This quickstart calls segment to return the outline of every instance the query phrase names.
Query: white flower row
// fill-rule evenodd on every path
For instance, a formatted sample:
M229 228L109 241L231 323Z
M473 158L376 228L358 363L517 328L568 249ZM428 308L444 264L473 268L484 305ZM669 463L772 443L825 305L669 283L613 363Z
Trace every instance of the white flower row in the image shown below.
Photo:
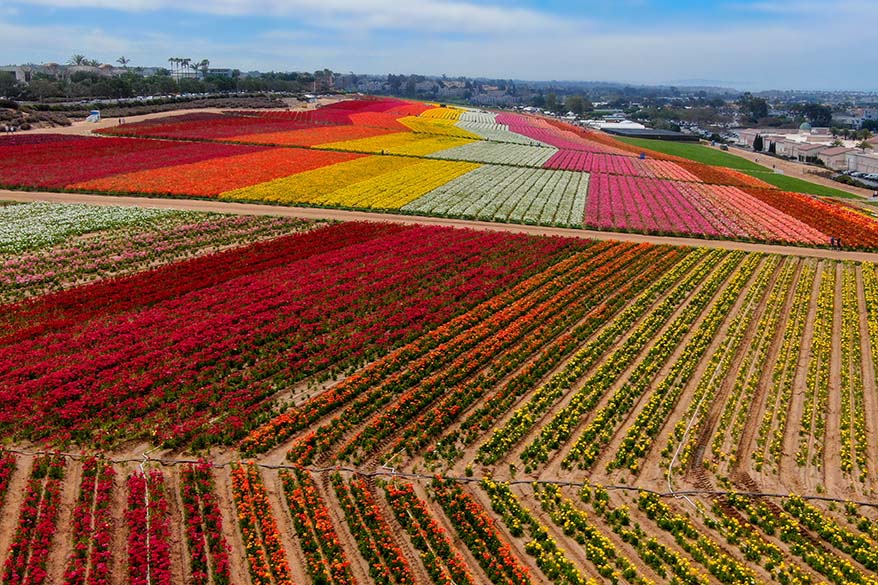
M133 207L116 207L38 202L0 208L0 254L18 253L51 245L69 237L118 226L146 221L176 213L171 210L162 210Z
M551 147L544 148L542 147L482 141L476 141L457 147L440 151L429 155L432 158L451 160L459 160L495 164L501 164L542 167L558 150Z
M578 172L528 168L514 168L485 165L450 182L432 191L401 208L412 213L444 215L453 217L532 224L582 227L588 187L588 174Z

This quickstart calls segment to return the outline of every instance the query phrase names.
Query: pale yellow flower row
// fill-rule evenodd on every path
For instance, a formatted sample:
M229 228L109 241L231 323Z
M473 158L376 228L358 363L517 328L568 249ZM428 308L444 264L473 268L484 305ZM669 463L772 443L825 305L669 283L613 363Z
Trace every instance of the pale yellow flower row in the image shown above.
M349 185L404 168L418 162L416 158L369 156L349 161L327 166L281 178L271 181L223 193L220 197L228 199L245 199L286 203L309 203Z
M465 111L461 109L452 107L437 107L420 113L420 117L425 118L442 119L458 121L460 117Z
M476 134L457 126L457 122L452 119L441 119L409 116L398 119L398 122L410 128L413 132L440 135L452 136L476 140L482 140L482 137Z
M455 137L429 134L418 134L410 132L402 132L361 139L328 143L315 147L320 149L349 151L356 152L425 156L443 150L457 147L473 142L473 140Z
M249 187L223 193L220 197L226 199L243 199L330 206L387 209L398 209L454 179L475 169L481 165L469 163L394 157L366 157L359 159L337 164Z

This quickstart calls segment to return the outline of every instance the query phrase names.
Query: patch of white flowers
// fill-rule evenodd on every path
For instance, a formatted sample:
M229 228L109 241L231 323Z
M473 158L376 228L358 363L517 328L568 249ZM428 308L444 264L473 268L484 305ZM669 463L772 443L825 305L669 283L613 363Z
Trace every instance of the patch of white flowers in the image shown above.
M128 224L132 224L147 221L177 213L172 210L149 209L136 207L110 207L79 204L67 204L39 202L29 204L0 207L0 254L12 254L52 245L69 237Z

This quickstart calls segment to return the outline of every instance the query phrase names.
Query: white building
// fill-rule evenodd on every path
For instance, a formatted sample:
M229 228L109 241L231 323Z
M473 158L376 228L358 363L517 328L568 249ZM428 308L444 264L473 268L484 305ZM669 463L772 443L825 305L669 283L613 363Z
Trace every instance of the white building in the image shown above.
M831 147L818 152L817 157L828 168L838 171L842 171L847 170L847 154L853 152L853 149L847 148L843 146L838 146L836 147Z
M857 172L870 173L878 173L878 154L867 154L857 151L856 151L846 154L847 166L848 170Z

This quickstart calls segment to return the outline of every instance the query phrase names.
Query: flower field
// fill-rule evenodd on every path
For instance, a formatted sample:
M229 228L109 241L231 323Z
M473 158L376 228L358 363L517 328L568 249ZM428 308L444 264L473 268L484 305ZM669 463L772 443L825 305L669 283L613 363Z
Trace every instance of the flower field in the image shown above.
M1 208L0 292L0 583L384 584L797 583L876 583L878 531L878 396L878 264L828 258L589 240L383 223L333 223L127 208L26 204ZM621 191L634 176L405 157L364 156L260 184L306 197L311 184L320 198L305 203L362 206L401 194L383 186L392 178L416 195L401 207L411 213L565 225L588 215L596 180ZM683 222L694 230L762 230L764 238L786 238L769 192L651 177L651 197L626 201L624 221L651 221L651 231ZM799 235L817 228L802 220Z
M239 111L174 115L103 129L103 137L42 134L0 138L0 187L219 199L413 213L580 228L819 246L840 235L848 248L878 249L878 221L849 208L810 196L785 192L749 175L633 147L604 134L538 116L449 107L385 98L347 99L307 111ZM567 195L546 194L536 177L554 177L551 173L523 172L518 169L567 171L581 175L575 185L588 185L583 207L579 188L572 207ZM533 188L508 190L510 176Z
M581 173L524 168L511 170L493 165L485 165L452 180L403 206L401 210L420 215L435 215L473 219L529 224L568 226L579 226L584 209L588 188L588 176Z

